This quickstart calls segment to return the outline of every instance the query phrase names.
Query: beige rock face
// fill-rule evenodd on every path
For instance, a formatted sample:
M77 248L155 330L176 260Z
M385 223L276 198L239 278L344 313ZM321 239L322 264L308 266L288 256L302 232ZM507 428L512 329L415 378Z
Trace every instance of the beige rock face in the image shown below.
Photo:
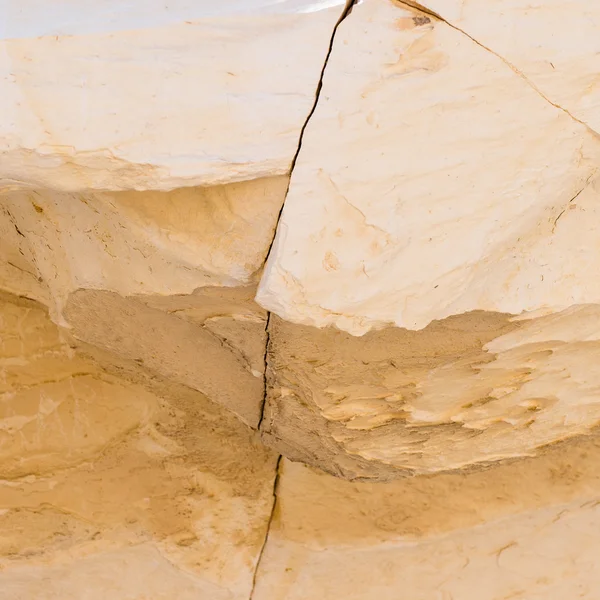
M81 290L73 295L66 312L76 338L107 350L128 360L138 363L152 372L205 393L216 402L230 409L250 425L256 427L259 421L264 392L263 373L252 368L251 358L227 342L227 338L214 334L210 329L146 306L140 301L128 300L109 292ZM228 320L234 336L238 331L241 337L246 329L244 322L239 327L231 316ZM252 330L258 341L265 336L264 326L257 331ZM253 357L255 363L259 357Z
M549 461L529 461L467 476L463 474L412 479L390 484L351 484L285 461L279 481L278 506L258 574L255 598L266 600L343 597L353 599L384 598L487 600L518 598L538 599L571 597L594 598L599 584L597 567L599 506L598 439L556 450Z
M3 379L0 412L0 589L7 600L35 598L139 598L166 599L171 597L218 599L247 598L271 510L276 457L261 446L257 438L238 421L191 388L145 377L142 371L83 355L70 349L44 311L29 301L3 300L0 316Z
M8 0L0 5L0 358L0 600L387 600L597 600L600 507L600 298L598 236L600 188L600 9L587 2L392 0L256 0L144 2Z
M69 294L80 288L107 289L124 295L141 294L188 294L198 287L209 285L234 286L252 282L265 259L288 183L286 177L275 177L210 188L185 188L171 192L131 192L84 194L67 194L48 191L26 192L7 192L3 200L3 228L9 232L5 252L15 254L19 243L26 248L22 261L29 258L29 266L20 268L33 272L46 283L53 300L53 316L58 322Z
M427 473L465 468L500 460L543 453L545 446L570 437L591 432L600 422L600 378L596 371L600 348L597 339L598 306L590 305L529 321L511 322L506 315L478 312L438 321L419 332L391 329L357 338L333 329L315 330L271 318L267 401L262 428L268 441L284 454L345 477L386 479L404 474Z

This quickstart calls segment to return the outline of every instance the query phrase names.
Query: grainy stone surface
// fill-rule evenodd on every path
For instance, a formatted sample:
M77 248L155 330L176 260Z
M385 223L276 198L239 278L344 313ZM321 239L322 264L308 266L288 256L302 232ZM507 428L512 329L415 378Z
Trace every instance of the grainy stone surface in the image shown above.
M517 598L537 599L572 597L595 599L599 582L597 566L599 507L598 438L557 449L544 459L529 460L470 475L460 473L391 483L349 483L285 461L279 481L276 515L259 569L255 599L270 600L341 597L359 600L368 598L429 600L433 599L490 600Z
M228 600L248 598L272 507L276 456L263 448L256 436L233 416L193 389L157 377L147 377L143 370L106 360L107 354L72 350L44 310L29 301L4 299L0 311L0 342L3 378L0 400L0 579L1 596L7 600L103 598L165 600L172 597Z
M495 0L485 3L462 0L245 0L209 1L0 0L0 443L0 600L399 600L597 600L600 512L600 309L599 248L600 150L600 8L592 2Z

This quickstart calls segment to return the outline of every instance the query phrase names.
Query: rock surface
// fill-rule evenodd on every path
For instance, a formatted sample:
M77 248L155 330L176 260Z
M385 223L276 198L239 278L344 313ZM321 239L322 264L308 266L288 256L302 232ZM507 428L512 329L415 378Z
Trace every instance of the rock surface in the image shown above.
M290 167L301 128L311 108L333 28L343 8L343 2L246 0L219 4L210 1L161 3L132 2L124 9L118 1L70 1L52 9L37 0L22 3L9 0L2 3L2 33L0 43L0 93L3 121L0 127L0 182L70 191L147 189L170 190L181 186L212 185L285 174Z
M551 238L563 228L562 216L568 207L572 227L585 232L596 220L579 202L596 206L598 193L594 184L600 158L600 137L549 101L500 58L443 21L387 1L368 0L357 5L341 25L325 72L321 97L306 130L275 241L258 294L259 303L289 321L318 326L331 324L357 335L388 324L420 330L433 320L477 309L519 314L525 311L556 311L577 303L600 302L600 290L591 282L595 252L586 246L584 264L578 264L582 251L565 236L556 242Z
M0 404L0 520L3 533L0 543L0 588L6 600L104 598L165 600L172 597L228 600L248 598L271 511L276 458L237 419L190 388L145 375L137 369L107 360L104 355L72 350L41 307L24 300L3 299L0 313L3 380Z
M598 108L600 101L600 40L597 35L600 18L600 8L597 4L580 1L566 3L556 0L531 2L527 0L495 0L484 5L463 0L428 0L420 3L406 2L431 10L452 25L475 39L491 51L497 54L551 102L581 121L596 132L600 132L600 115Z
M1 600L248 600L353 599L468 600L597 598L600 488L600 285L597 280L600 185L600 9L590 3L442 0L257 0L145 2L7 0L0 4L0 292L0 594Z
M262 427L268 442L285 455L348 478L386 479L405 474L420 474L472 467L500 460L543 453L549 444L593 431L600 423L600 374L595 366L600 358L599 306L587 305L537 319L511 322L508 315L476 312L437 321L418 332L391 328L357 338L333 329L317 330L271 318L267 399Z
M258 573L255 597L259 600L291 600L340 597L359 600L366 598L426 600L436 599L489 600L516 598L539 599L573 597L594 598L600 582L597 567L599 509L598 439L554 452L550 461L534 461L468 476L461 474L383 484L351 484L284 461L278 488L278 507Z

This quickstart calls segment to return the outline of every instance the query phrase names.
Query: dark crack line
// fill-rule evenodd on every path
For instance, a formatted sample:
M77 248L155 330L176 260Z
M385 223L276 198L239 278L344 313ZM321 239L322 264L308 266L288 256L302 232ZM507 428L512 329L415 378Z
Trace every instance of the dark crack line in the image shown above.
M594 173L586 180L585 184L569 201L566 206L559 214L554 221L552 231L554 233L556 229L557 224L559 220L569 207L571 208L572 203L577 199L584 190L586 190L589 185L591 180L596 173L594 170Z
M588 130L596 136L600 135L586 123L572 114L569 110L552 101L521 71L512 63L489 47L480 42L464 30L450 22L437 13L418 2L411 0L394 0L396 4L409 8L415 9L424 13L444 23L453 29L467 37L477 45L498 58L538 94L543 99L551 105L563 112L575 121L587 128Z
M265 327L265 333L266 337L265 341L264 364L263 383L264 385L262 402L260 410L260 414L257 429L260 431L263 421L267 400L268 386L267 376L268 362L268 356L270 344L270 335L269 328L271 316L271 312L268 312Z
M268 260L273 246L289 190L293 173L301 150L305 132L308 125L318 105L322 89L325 72L332 52L337 31L339 26L350 14L357 0L347 0L344 8L333 29L325 59L320 74L316 90L313 104L301 128L296 151L291 162L290 177L282 205L277 216L273 237L267 250L265 262ZM258 426L259 431L263 420L267 397L267 377L268 355L270 340L269 325L272 312L268 312L265 330L266 332L266 339L264 359L264 391Z
M305 132L308 125L317 108L322 90L324 77L333 48L337 31L342 22L350 15L353 7L358 0L346 0L345 6L333 29L325 59L320 74L316 90L313 104L301 128L297 148L291 163L290 176L283 203L276 220L273 239L272 239L266 254L267 260L271 252L275 239L277 230L285 205L285 201L289 192L292 176L301 150Z
M275 513L277 501L277 492L280 475L280 466L282 457L280 454L276 463L275 471L276 469L273 487L273 502L268 522L264 540L260 550L253 575L252 586L249 598L249 600L253 600L255 591L258 573L268 540Z

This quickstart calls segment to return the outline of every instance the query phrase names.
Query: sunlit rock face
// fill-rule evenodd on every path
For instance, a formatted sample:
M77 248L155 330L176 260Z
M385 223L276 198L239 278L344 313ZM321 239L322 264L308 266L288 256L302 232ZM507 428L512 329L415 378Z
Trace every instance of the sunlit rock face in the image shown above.
M307 127L274 244L258 294L259 302L289 321L318 326L331 324L357 335L389 324L420 330L431 321L474 310L514 313L561 310L577 303L599 302L600 290L591 275L595 270L598 191L596 180L600 158L600 142L593 119L583 122L552 102L518 70L461 31L438 18L391 2L374 0L358 4L340 26L324 78L321 98ZM465 28L471 15L487 21L487 31L502 29L501 39L528 38L524 44L546 47L543 40L559 29L553 45L559 53L565 40L559 15L549 6L534 28L519 22L517 30L482 7L465 10ZM570 32L581 48L600 43L589 27ZM524 2L512 13L515 22L522 10L532 22L536 11ZM568 87L568 81L558 73L547 86ZM507 41L518 56L529 55L525 46ZM580 66L589 75L598 53ZM600 9L588 9L590 21L598 23ZM505 3L495 2L498 12L503 12ZM530 38L529 31L538 28L543 31ZM590 78L582 73L579 83Z
M470 600L598 598L600 370L599 202L600 198L600 8L589 2L461 1L230 0L222 2L0 2L0 365L0 599L4 600L238 600L351 599Z
M209 1L157 3L132 2L125 7L116 0L76 2L72 0L54 6L35 0L23 3L8 1L2 4L3 17L0 46L0 93L3 121L0 130L0 180L67 191L149 189L170 190L181 186L212 185L287 173L297 146L299 132L310 110L334 25L341 12L340 2L247 0L219 3Z

